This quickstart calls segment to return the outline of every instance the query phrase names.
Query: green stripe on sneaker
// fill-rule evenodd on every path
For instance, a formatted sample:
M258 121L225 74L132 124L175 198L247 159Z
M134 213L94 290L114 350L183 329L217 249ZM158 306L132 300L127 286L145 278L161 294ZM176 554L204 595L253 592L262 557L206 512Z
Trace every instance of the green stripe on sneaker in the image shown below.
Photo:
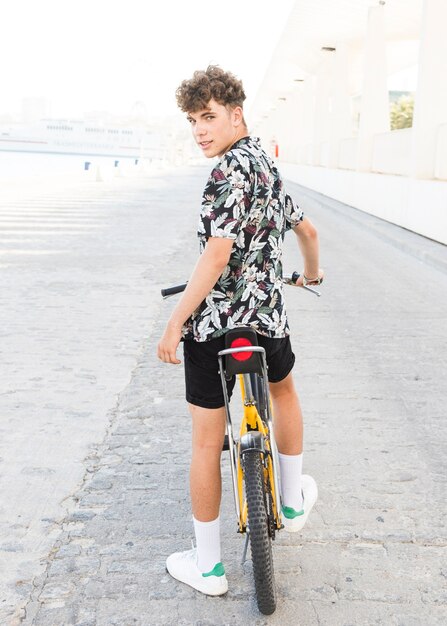
M225 575L225 570L223 564L219 561L210 572L206 573L202 573L202 576L205 577L215 576L220 577L224 575Z
M304 509L297 511L294 509L290 507L282 506L282 511L284 515L287 519L293 519L297 517L302 516L304 513Z

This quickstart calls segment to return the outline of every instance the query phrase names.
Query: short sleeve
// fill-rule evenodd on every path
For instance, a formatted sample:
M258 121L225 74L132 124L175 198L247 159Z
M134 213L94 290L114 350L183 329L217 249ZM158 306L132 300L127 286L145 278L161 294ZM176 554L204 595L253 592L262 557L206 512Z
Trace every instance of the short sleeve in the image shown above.
M285 230L287 231L293 228L299 224L304 218L304 212L299 207L293 200L290 195L286 194L285 197Z
M209 237L219 237L233 239L237 238L241 225L241 220L249 203L250 184L248 171L235 158L229 163L226 159L214 168L209 178L203 194L199 230L199 234Z

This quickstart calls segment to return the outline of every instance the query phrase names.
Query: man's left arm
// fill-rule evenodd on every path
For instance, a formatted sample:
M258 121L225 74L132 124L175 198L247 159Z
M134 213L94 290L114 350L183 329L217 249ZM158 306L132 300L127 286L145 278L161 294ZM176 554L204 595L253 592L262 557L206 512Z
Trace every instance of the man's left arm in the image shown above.
M208 295L223 272L230 258L234 239L223 237L210 237L203 252L200 256L180 300L173 311L158 346L158 358L167 363L177 364L181 362L176 355L176 351L179 344L183 325L188 318Z

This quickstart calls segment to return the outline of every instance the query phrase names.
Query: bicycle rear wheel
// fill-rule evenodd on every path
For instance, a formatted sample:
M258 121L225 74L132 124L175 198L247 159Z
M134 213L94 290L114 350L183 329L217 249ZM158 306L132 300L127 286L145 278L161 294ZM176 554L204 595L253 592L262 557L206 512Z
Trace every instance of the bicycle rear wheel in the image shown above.
M249 535L254 574L256 595L258 607L261 613L268 615L272 614L276 608L276 596L271 539L269 532L269 524L267 508L267 496L264 485L263 468L261 460L261 453L254 451L244 454L244 466L246 497L247 502Z

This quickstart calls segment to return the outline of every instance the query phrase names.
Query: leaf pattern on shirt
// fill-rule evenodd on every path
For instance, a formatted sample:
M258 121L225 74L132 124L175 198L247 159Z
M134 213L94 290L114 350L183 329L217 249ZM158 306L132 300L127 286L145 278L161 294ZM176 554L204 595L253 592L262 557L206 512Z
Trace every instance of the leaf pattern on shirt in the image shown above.
M288 335L289 330L283 295L282 268L282 251L285 232L303 221L303 212L285 192L281 177L275 165L262 148L257 138L245 137L236 142L223 156L211 172L203 194L198 230L200 249L201 254L209 237L222 237L235 240L228 264L210 293L184 325L182 338L206 341L222 335L229 329L241 325L249 325L262 335L278 338Z

